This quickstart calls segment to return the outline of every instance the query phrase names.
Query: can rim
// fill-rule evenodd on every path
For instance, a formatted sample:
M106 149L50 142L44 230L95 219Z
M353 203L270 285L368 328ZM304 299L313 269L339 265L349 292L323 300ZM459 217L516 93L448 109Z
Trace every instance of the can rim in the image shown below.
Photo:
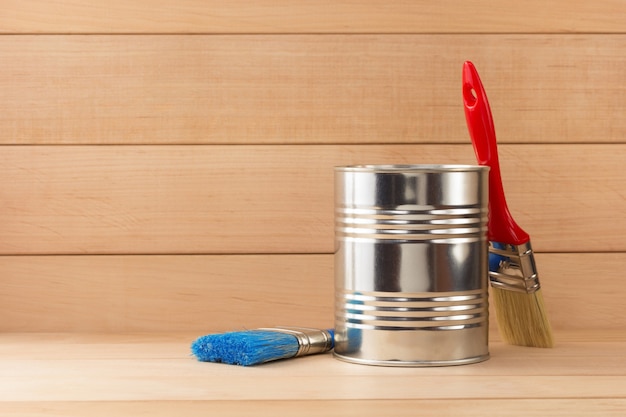
M485 171L489 170L489 166L465 164L359 164L355 165L334 166L335 171L348 172L388 173L433 172L466 172Z

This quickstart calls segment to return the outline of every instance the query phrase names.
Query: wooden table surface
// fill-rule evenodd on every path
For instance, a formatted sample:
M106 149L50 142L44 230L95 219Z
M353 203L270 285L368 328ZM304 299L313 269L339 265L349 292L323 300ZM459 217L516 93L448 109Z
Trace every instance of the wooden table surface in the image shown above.
M506 345L496 340L490 343L491 359L482 363L462 366L433 368L399 368L364 366L341 362L326 354L283 361L247 368L228 365L197 362L189 353L189 344L197 335L176 333L166 334L72 334L10 333L0 334L0 415L47 416L177 415L184 416L216 415L225 416L274 415L313 416L437 415L502 416L623 416L626 412L626 335L583 332L557 334L559 344L553 349L531 349Z

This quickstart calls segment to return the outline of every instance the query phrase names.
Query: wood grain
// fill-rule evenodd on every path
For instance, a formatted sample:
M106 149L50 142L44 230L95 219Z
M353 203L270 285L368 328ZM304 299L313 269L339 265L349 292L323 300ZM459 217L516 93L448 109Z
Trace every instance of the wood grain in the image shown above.
M469 58L477 65L488 92L500 141L522 143L623 143L626 136L626 107L623 69L626 65L626 35L340 35L130 36L0 36L0 144L211 144L222 143L277 144L348 143L468 143L460 91L462 63Z
M495 343L490 344L492 356L488 361L470 366L431 368L404 368L370 367L344 363L334 359L328 354L295 359L249 368L196 362L188 353L190 341L186 336L170 337L160 357L144 356L144 348L162 349L153 344L155 337L134 335L125 341L116 335L109 338L99 334L94 341L89 334L38 343L37 334L26 337L21 335L1 334L3 355L0 359L0 407L20 406L20 402L30 402L30 406L50 407L51 400L59 404L113 401L118 404L141 401L181 402L198 401L215 401L213 407L227 407L229 401L251 401L268 411L280 401L294 405L296 401L340 402L346 407L345 401L397 401L408 406L414 400L431 401L436 408L440 401L492 400L509 401L534 400L538 406L544 400L571 400L597 407L601 405L597 400L608 400L604 408L622 407L626 398L625 339L608 343L586 342L568 342L554 349L531 349ZM74 350L83 351L87 346L92 358L77 357ZM152 406L145 404L125 406L146 410ZM115 346L126 342L126 349L122 352ZM27 349L31 356L25 357L22 349Z
M0 316L4 317L0 331L34 331L125 332L194 331L203 333L280 325L307 326L326 328L332 327L333 315L332 264L330 255L256 255L242 256L226 255L222 256L143 256L7 257L0 258L0 269L5 285L0 293Z
M597 32L601 33L614 32L623 33L626 26L624 3L618 0L602 0L591 3L579 0L543 2L534 0L524 2L484 0L469 3L461 0L434 2L423 0L404 2L391 2L383 6L374 0L323 0L312 3L277 0L263 0L259 1L233 0L227 2L191 0L136 0L132 2L121 0L112 0L102 3L86 0L68 2L32 0L27 2L9 2L0 14L0 33L284 33L501 33L537 32L546 33Z
M2 184L0 227L0 254L126 254L219 253L331 253L333 249L333 166L362 163L474 163L474 156L470 144L462 145L387 145L353 146L332 145L288 146L7 146L0 155L0 178L11 179ZM510 208L519 223L531 234L535 250L541 252L626 251L623 223L617 221L626 210L626 178L622 175L625 145L503 145L500 149L504 180Z
M100 401L78 402L59 401L47 402L43 401L31 402L0 402L0 411L7 415L17 415L27 417L83 417L87 415L94 417L107 417L113 415L121 415L129 417L149 415L155 417L164 417L179 414L189 417L203 417L209 414L227 417L272 416L297 414L301 417L315 417L322 415L329 417L378 417L392 410L395 417L412 417L416 415L416 410L426 411L440 417L485 417L489 416L508 417L518 416L531 417L586 417L594 415L608 417L622 417L626 411L626 399L586 398L569 398L565 399L468 399L416 400L287 400L187 401Z
M198 334L279 325L295 325L328 328L333 326L333 255L321 255L104 256L0 256L0 275L4 278L0 291L0 332L194 332ZM556 332L557 344L564 342L563 332L574 331L602 330L617 336L626 336L626 319L622 313L623 291L621 281L614 279L626 270L626 254L540 254L536 256L548 315ZM492 337L497 339L494 316L492 311ZM161 343L150 341L155 345L146 347L146 354Z
M429 1L320 0L312 3L277 0L156 0L62 1L2 1L0 17L0 415L23 416L277 416L416 416L626 416L626 325L621 278L626 267L625 223L626 89L626 5L623 0ZM379 368L345 364L323 355L247 368L198 363L189 354L189 343L197 336L211 332L285 324L331 327L333 318L332 166L357 163L473 163L460 100L461 63L469 58L477 65L487 89L495 119L509 204L515 217L532 236L548 313L558 342L554 349L528 349L501 344L492 319L489 361L470 366L422 369Z

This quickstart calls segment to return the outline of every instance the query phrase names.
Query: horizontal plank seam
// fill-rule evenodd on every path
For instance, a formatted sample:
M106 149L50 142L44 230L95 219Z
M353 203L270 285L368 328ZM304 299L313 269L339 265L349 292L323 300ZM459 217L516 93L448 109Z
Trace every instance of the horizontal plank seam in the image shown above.
M306 256L333 255L333 252L246 252L228 252L224 253L216 252L190 252L188 253L20 253L16 254L6 253L0 253L0 258L19 257L79 257L84 256L97 257L116 256L114 257L125 256L156 256L154 257L163 256Z
M174 253L149 252L143 253L139 252L137 253L14 253L0 253L0 258L19 257L82 257L84 256L97 257L144 256L153 256L157 257L164 256L260 256L307 256L334 255L334 252L227 252L223 253L219 252L200 252ZM626 255L626 251L619 251L614 251L533 251L534 254L543 255L559 255L592 254L601 255L622 254Z
M461 140L446 142L428 142L424 141L416 142L404 142L386 141L361 143L355 142L334 142L330 143L318 142L255 142L203 143L193 142L153 143L149 142L125 143L120 142L94 143L20 143L1 143L0 147L96 147L181 147L185 146L206 147L268 147L272 146L279 147L313 146L326 147L348 146L363 147L372 147L384 145L395 146L406 146L410 145L423 146L466 146L471 144L468 137L467 143ZM571 142L531 142L501 141L498 146L506 146L510 145L531 147L544 146L615 146L626 145L626 140L618 142L613 141Z
M566 396L536 396L502 397L498 396L490 397L464 397L444 398L438 397L406 398L371 398L367 399L351 398L346 399L338 398L328 398L316 399L315 402L362 402L366 401L371 402L393 402L402 401L417 402L440 401L492 401L497 402L510 400L515 401L542 401L551 400L558 401L569 400L581 400L585 401L604 400L626 400L626 396L622 395L575 396L576 397ZM148 402L171 403L220 403L224 404L237 402L260 403L276 403L311 402L311 400L275 399L253 400L240 399L226 400L189 400L185 399L177 400L153 400L129 399L127 400L96 401L74 400L67 400L51 401L47 400L21 401L0 401L0 405L5 404L33 404L60 403L98 403L102 402L111 403L133 403ZM593 378L597 375L591 376L576 376L577 379L582 378ZM456 378L452 374L450 378Z
M531 36L535 35L539 36L552 35L566 36L593 35L626 35L626 31L617 31L613 32L605 31L554 31L518 32L474 32L470 31L448 32L414 32L410 31L402 32L392 32L362 31L356 32L324 31L290 32L274 32L270 31L266 32L259 31L241 32L225 32L217 31L195 32L131 32L0 32L0 36L118 36L292 36L301 35L322 36L326 35L331 36L361 36L370 35L393 36L422 35L428 36L437 35L445 36L470 35L482 36L486 35L503 36L519 35L526 36Z

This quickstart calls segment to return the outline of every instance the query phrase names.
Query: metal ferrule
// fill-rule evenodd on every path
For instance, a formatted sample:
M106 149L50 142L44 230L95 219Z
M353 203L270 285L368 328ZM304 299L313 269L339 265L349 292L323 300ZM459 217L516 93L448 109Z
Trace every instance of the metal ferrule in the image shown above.
M326 330L313 328L295 327L285 327L281 326L279 327L258 329L261 330L272 331L289 334L294 336L298 339L299 348L294 357L326 352L333 348L333 339L330 333Z
M491 286L498 288L531 294L537 291L540 287L539 279L532 249L530 242L518 245L504 244L489 242L489 252L504 257L501 261L497 271L489 271ZM500 248L494 245L501 246Z

